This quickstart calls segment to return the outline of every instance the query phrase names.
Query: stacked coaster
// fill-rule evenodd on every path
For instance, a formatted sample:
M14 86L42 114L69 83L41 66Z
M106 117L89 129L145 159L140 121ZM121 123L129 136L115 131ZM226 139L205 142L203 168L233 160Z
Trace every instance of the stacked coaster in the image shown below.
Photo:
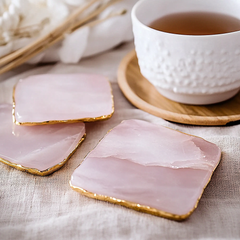
M109 119L112 115L114 111L113 97L110 84L105 77L100 75L86 74L67 74L63 75L48 74L33 76L20 80L15 87L13 94L13 107L10 105L0 105L0 161L21 170L40 175L47 175L59 169L70 157L84 139L86 135L84 122L91 122L101 120Z

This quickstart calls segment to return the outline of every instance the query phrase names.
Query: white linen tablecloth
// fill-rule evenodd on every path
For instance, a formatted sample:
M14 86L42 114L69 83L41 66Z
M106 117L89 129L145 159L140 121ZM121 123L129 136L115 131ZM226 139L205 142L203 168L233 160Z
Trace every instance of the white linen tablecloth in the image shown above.
M19 79L33 74L48 73L76 73L80 72L105 74L112 83L115 105L115 112L112 118L106 121L86 124L87 128L87 138L63 168L49 176L41 177L22 172L0 163L0 240L11 239L59 239L153 239L240 239L240 125L219 127L190 126L169 122L149 114L136 108L125 99L117 84L117 68L122 58L133 48L133 44L129 43L106 53L86 59L75 65L69 65L59 64L36 67L26 65L0 76L0 103L12 103L12 88ZM222 159L203 195L196 210L186 221L178 222L142 213L113 204L88 198L72 190L69 185L70 176L89 151L94 148L107 131L117 125L123 120L132 118L145 120L202 137L218 145L222 150Z

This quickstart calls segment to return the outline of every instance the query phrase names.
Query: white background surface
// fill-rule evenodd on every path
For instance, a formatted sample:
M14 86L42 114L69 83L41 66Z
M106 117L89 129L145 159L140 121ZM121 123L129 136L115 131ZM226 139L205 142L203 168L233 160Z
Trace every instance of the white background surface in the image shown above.
M22 172L0 163L0 240L11 239L94 239L240 239L240 126L210 127L189 126L168 122L137 109L126 100L120 90L117 83L117 68L122 58L134 47L131 43L92 58L85 59L74 65L55 64L42 67L23 66L0 77L0 103L11 103L12 89L18 79L34 74L45 73L76 73L80 72L91 73L100 73L106 75L110 80L112 84L115 103L115 112L112 118L106 121L86 124L87 128L87 138L63 168L49 176L41 177ZM181 223L142 213L116 205L88 198L72 190L68 184L72 173L91 149L95 146L108 130L119 124L122 120L134 118L156 123L191 134L202 137L218 145L222 150L222 159L203 195L197 208L187 221Z

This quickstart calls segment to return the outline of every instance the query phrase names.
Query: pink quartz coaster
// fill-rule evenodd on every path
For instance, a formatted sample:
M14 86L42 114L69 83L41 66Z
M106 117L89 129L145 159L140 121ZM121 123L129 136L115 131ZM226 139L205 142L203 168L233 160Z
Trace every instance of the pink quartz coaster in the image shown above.
M101 141L96 148L89 153L83 162L74 172L71 178L70 185L74 189L89 197L111 202L135 209L141 211L176 220L182 220L187 218L194 211L203 192L220 160L221 152L217 146L201 138L189 135L154 124L139 120L126 120L109 132Z
M85 124L80 122L79 123L67 124L46 125L40 126L17 126L12 121L12 106L5 104L0 106L0 161L18 169L21 170L40 175L47 175L59 169L71 156L85 137Z
M43 75L39 75L31 76L25 79L20 80L16 86L13 95L13 114L14 122L19 125L30 125L47 124L63 122L72 122L83 121L88 122L107 119L111 117L114 111L113 98L110 84L104 76L89 74L64 74L60 75L52 74L47 74Z

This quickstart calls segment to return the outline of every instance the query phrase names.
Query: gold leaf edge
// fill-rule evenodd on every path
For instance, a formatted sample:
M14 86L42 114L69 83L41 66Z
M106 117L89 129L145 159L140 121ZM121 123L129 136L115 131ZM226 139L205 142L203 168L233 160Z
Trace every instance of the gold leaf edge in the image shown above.
M18 83L14 85L12 98L13 102L12 113L13 123L17 125L32 126L39 125L54 124L63 123L67 123L86 122L93 122L107 120L111 118L114 113L115 110L114 105L114 99L112 87L110 81L107 79L108 82L110 87L111 100L112 104L112 112L108 115L103 115L98 117L90 118L73 119L65 120L52 120L40 122L19 122L16 120L15 113L16 102L15 97L15 93L16 87Z
M202 189L202 191L198 198L194 207L188 213L183 215L179 215L167 212L154 208L125 200L119 199L112 197L104 195L93 193L86 190L82 188L72 185L71 181L69 181L70 187L74 190L78 192L87 197L112 203L120 205L134 210L140 212L146 213L160 217L166 218L171 220L180 221L178 222L183 221L187 219L194 211L196 209L203 194L205 189L211 180L212 177L215 170L219 164L220 162L221 156L221 154L218 162L212 172L206 184Z
M71 157L76 151L77 149L85 139L86 137L86 133L85 133L80 140L77 145L63 161L58 164L43 171L37 170L39 169L25 167L19 164L13 163L9 161L2 158L0 158L0 162L1 162L9 166L21 171L30 173L34 175L45 176L49 175L54 172L60 169Z

